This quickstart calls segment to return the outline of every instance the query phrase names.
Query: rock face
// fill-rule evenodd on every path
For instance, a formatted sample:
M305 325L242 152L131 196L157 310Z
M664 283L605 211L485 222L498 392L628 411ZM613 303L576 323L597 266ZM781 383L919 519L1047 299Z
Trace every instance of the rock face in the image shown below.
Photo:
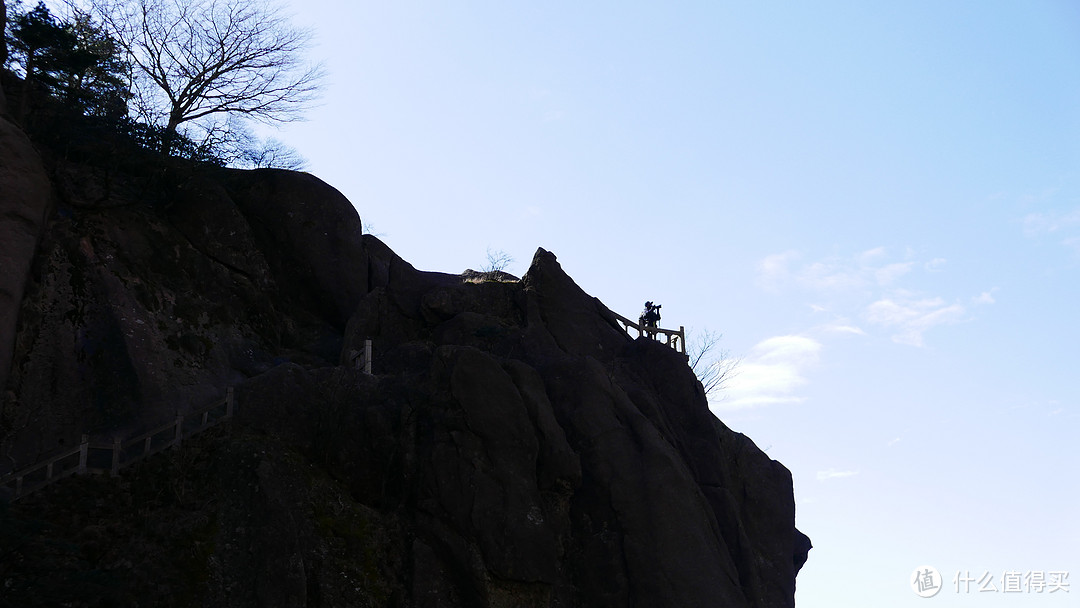
M0 386L4 385L12 360L12 348L15 336L17 316L29 277L30 268L51 207L51 187L40 158L30 141L3 113L2 96L0 91Z
M174 175L152 181L99 168L54 161L52 181L57 201L47 234L36 244L28 219L13 224L27 234L18 253L25 268L34 267L20 308L4 307L6 316L17 310L20 322L0 429L5 429L4 455L22 465L63 444L70 445L81 433L120 434L186 411L220 395L224 388L290 359L314 366L336 363L347 314L357 301L361 274L333 256L359 257L359 221L355 211L335 190L307 175L274 171L226 172L212 181L197 175ZM283 195L324 202L317 211L273 205ZM47 206L49 179L29 182L40 187L22 199ZM251 198L252 180L257 181L264 205ZM338 231L355 231L352 241ZM319 249L328 240L335 251Z
M418 271L360 228L358 215L340 193L310 175L281 171L238 171L95 163L36 153L17 129L0 120L0 260L5 265L0 288L0 373L8 374L0 422L0 448L10 469L27 465L83 434L125 435L196 406L236 386L237 419L168 456L149 460L118 480L72 479L12 504L0 517L19 560L4 571L9 599L41 597L40 570L56 569L55 600L107 604L154 596L175 606L717 606L792 607L796 576L810 543L796 528L789 472L713 416L685 357L654 341L627 337L603 303L580 290L551 253L540 249L522 280L497 281ZM368 338L374 343L373 375L360 372L352 360ZM36 533L25 523L36 516L51 522ZM82 581L64 596L66 581Z

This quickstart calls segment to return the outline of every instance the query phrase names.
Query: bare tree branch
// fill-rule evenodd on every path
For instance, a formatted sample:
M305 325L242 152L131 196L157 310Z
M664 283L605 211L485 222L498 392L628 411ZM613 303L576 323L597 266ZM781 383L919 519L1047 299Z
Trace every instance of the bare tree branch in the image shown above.
M132 84L139 115L164 128L167 139L176 135L179 125L218 114L233 114L268 123L298 120L320 92L324 69L303 60L311 44L311 32L291 26L280 5L246 0L87 0L88 4L128 54L133 65Z
M741 360L737 358L732 358L729 351L719 349L719 345L722 335L706 329L696 335L692 334L688 341L688 354L690 366L701 383L707 397L722 390L727 382L737 374L736 370Z
M482 272L496 272L500 273L505 272L506 268L515 261L514 258L503 250L498 250L494 251L489 247L486 254L487 260L486 264L481 268Z

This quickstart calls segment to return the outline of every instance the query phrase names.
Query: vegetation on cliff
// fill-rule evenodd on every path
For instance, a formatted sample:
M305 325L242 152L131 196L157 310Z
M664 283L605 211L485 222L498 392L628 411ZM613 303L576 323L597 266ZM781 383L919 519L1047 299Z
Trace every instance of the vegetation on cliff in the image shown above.
M2 66L11 70L4 85L18 100L12 104L13 117L39 138L50 137L59 144L73 129L93 138L119 138L154 151L195 161L234 166L300 168L304 162L296 152L272 138L262 142L252 135L248 119L270 122L297 120L318 93L322 69L304 64L310 33L292 28L277 7L235 2L94 1L87 5L68 3L66 19L55 16L43 1L28 10L17 0L6 6L9 18L5 33L7 55Z

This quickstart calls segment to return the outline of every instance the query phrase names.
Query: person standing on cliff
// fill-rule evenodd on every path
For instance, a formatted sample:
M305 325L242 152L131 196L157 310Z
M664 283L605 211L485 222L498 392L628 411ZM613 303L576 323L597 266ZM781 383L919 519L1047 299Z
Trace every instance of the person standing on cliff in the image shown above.
M654 305L651 301L645 301L645 310L639 318L639 322L646 327L658 327L658 322L661 317L659 310L662 306L658 304Z

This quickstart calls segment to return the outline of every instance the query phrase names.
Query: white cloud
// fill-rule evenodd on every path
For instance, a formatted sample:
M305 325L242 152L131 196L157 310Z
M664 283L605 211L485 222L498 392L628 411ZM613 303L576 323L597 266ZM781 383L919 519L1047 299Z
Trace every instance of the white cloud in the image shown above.
M828 325L823 328L825 331L837 333L845 333L864 336L867 333L859 327L850 325L837 323L837 324Z
M898 297L881 299L868 306L864 314L868 322L882 326L896 332L891 336L894 342L916 346L924 345L923 335L927 330L938 325L955 323L963 320L966 316L966 309L960 304L947 304L940 298L910 299L902 292Z
M845 471L833 469L830 469L825 471L817 471L817 477L818 481L824 481L832 479L850 477L858 474L858 471Z
M897 263L889 264L873 271L878 285L888 285L892 283L898 278L908 273L911 269L914 263L912 262L906 262L902 263Z
M846 268L842 265L832 260L822 262L816 262L804 267L797 277L799 283L809 288L822 291L855 288L865 285L865 277L855 270Z
M888 286L911 271L915 261L889 262L885 247L877 247L848 257L840 256L831 256L819 261L796 265L802 256L794 250L768 256L758 263L758 281L761 286L773 289L794 285L816 291L833 292L856 290L876 286Z
M945 258L935 258L924 265L924 269L929 272L934 272L943 270L946 265L947 261Z
M1027 236L1036 236L1060 231L1076 225L1080 225L1080 208L1065 212L1052 211L1043 213L1031 213L1023 218L1024 231Z
M829 312L839 318L848 315L860 318L870 325L889 331L894 342L918 346L924 345L924 334L936 326L960 322L967 318L967 310L961 302L970 301L970 305L994 304L993 290L984 291L980 295L948 302L944 298L906 288L902 285L916 282L927 273L943 271L947 261L939 256L927 262L918 261L914 250L909 249L900 256L893 255L884 247L876 247L845 256L830 256L817 261L804 260L798 252L790 251L765 257L758 265L759 284L775 291L794 288L810 292L814 301L809 305L814 312ZM846 322L835 321L824 327L825 331L864 335L869 328ZM912 276L919 270L922 276Z
M803 336L787 335L767 339L756 345L736 369L736 375L728 382L723 393L723 399L715 405L718 410L733 410L774 404L797 403L804 400L794 392L806 382L805 371L817 362L822 345L815 340Z
M887 447L891 447L895 445L901 441L901 437L897 437L887 442Z
M880 246L860 253L858 257L861 263L866 264L875 259L882 257L886 254L886 250L884 246Z
M1080 254L1080 207L1069 211L1057 210L1027 214L1022 220L1024 234L1030 238L1054 237L1058 239L1061 245L1072 250L1077 254Z

